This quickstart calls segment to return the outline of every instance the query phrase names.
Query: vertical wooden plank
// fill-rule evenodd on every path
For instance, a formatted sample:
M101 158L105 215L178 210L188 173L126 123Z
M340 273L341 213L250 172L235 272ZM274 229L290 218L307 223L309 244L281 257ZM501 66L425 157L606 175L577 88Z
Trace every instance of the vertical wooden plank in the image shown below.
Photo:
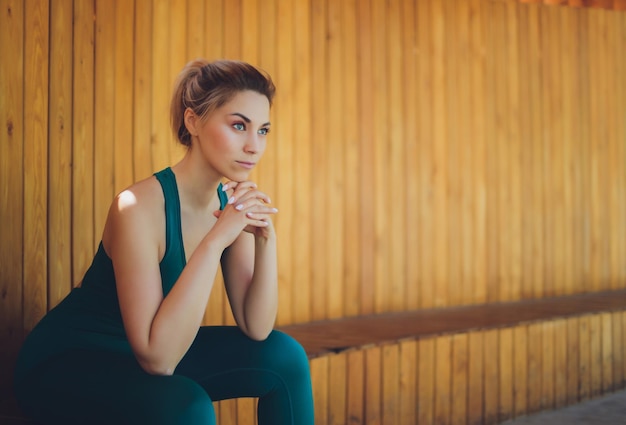
M528 410L528 329L527 325L520 325L513 328L513 365L514 369L513 378L513 403L514 409L513 414L515 418L526 414Z
M591 395L591 349L590 316L582 316L579 320L579 386L579 401L582 402L588 400Z
M499 12L502 8L502 2L490 2L485 5L484 15L486 19L485 25L487 57L485 70L486 78L485 113L487 124L485 134L485 144L486 148L485 161L486 193L486 218L488 225L485 232L485 239L487 260L485 273L487 302L497 302L503 296L501 292L506 291L506 287L497 285L500 281L499 270L500 272L499 237L502 225L499 221L499 202L498 197L501 191L497 188L500 181L499 171L500 153L501 144L497 142L498 137L497 132L500 127L495 125L498 119L496 115L502 101L497 96L502 94L502 89L498 90L497 84L500 80L496 74L502 60L501 56L503 52L498 49L498 43L502 38L502 19ZM491 416L485 420L494 420Z
M541 100L542 89L540 76L541 72L541 42L542 36L540 22L540 5L528 5L528 46L530 53L527 59L528 65L526 72L528 76L529 107L531 108L530 119L530 133L531 141L529 147L532 153L532 164L530 185L532 186L532 197L527 207L527 214L532 214L531 227L528 231L527 236L530 240L530 246L533 256L531 272L533 287L532 293L534 298L538 298L544 295L544 262L543 225L544 209L542 196L544 176L543 156L542 152L543 148L543 118L544 112Z
M498 422L499 398L499 332L496 328L484 332L484 414L484 424L494 424Z
M469 374L468 370L469 354L468 335L465 333L452 336L452 380L451 403L451 424L466 425L468 418L468 378Z
M435 351L435 339L429 337L429 339L418 340L418 419L417 423L422 424L430 424L434 423L435 413L435 364L436 360Z
M329 405L328 394L328 386L329 356L323 356L310 360L310 365L314 402L315 425L327 425L327 414Z
M0 74L0 149L0 222L4 223L0 243L0 291L3 295L0 299L0 338L3 342L3 348L0 352L0 398L5 399L10 395L14 363L24 335L23 318L23 266L24 242L23 238L24 218L24 100L23 96L24 80L24 37L24 3L19 0L0 0L0 54L3 64ZM8 68L5 63L12 64Z
M112 144L113 146L114 193L117 193L132 184L134 180L133 165L133 146L136 141L129 142L129 138L133 133L134 56L135 52L134 43L128 41L133 39L134 32L134 18L135 4L134 0L119 1L115 10L114 53L115 57L114 80L114 127Z
M312 87L323 87L326 83L326 70L325 66L326 48L326 0L312 2L311 31L311 67ZM327 300L328 278L324 255L313 255L311 259L311 320L323 319L328 317ZM327 94L325 90L314 89L311 98L312 123L320 130L322 135L325 130L327 117L325 111ZM323 230L326 226L326 215L322 213L311 215L312 252L323 252L327 236ZM312 205L324 205L328 194L329 183L326 177L326 173L316 173L312 183L310 196ZM327 141L319 141L311 151L311 164L323 164L326 157Z
M290 287L297 281L297 287L291 291L292 317L293 322L297 323L311 320L311 295L312 287L311 282L312 258L310 254L313 230L310 225L315 214L312 207L310 189L313 183L311 153L314 146L312 132L313 127L311 98L313 89L312 84L311 66L312 62L311 51L311 5L307 2L295 2L294 11L295 20L298 30L294 32L294 60L297 65L298 83L293 85L293 108L297 117L297 132L303 139L293 144L293 155L296 166L292 169L294 181L307 190L293 190L293 198L292 211L286 211L308 225L294 225L291 231L294 242L291 247L293 251L292 281ZM244 7L244 14L248 11Z
M133 168L133 174L134 180L140 180L146 178L156 171L153 167L151 143L152 139L152 99L153 95L152 86L152 54L154 49L152 36L153 28L153 0L135 0L135 16L134 29L135 49L134 53L133 104L133 142L132 146ZM181 70L184 64L179 64ZM195 31L196 35L201 32ZM165 116L159 119L164 120Z
M542 407L542 344L543 340L542 335L542 323L533 323L528 326L528 413L539 411Z
M488 47L490 48L488 75L490 82L490 100L488 109L492 124L488 133L487 143L489 143L487 163L489 175L490 192L488 208L489 214L493 222L488 228L489 260L489 278L490 292L493 301L508 301L512 300L510 276L508 272L510 253L510 228L509 221L511 216L509 212L510 198L510 163L509 152L511 143L501 143L501 140L507 139L507 112L508 96L507 81L499 75L502 69L508 74L509 70L507 59L508 44L506 29L506 11L504 2L492 2L489 7L489 28L490 34Z
M293 57L294 49L294 37L293 8L292 2L287 2L276 8L277 18L277 39L282 41L277 44L275 77L280 88L277 92L274 115L277 121L274 143L270 143L275 150L276 160L273 171L276 176L276 185L272 192L277 208L288 213L276 215L276 231L280 239L280 260L278 264L279 300L277 323L291 323L293 314L292 303L292 290L293 274L292 261L293 243L301 243L290 237L293 233L294 227L298 226L298 218L289 212L293 210L293 201L296 185L289 179L280 176L293 176L294 171L294 157L292 140L296 137L294 133L294 116L293 93L296 80ZM329 285L340 290L342 285ZM331 282L341 281L341 279L331 278ZM328 202L336 197L329 197ZM336 211L342 211L340 206Z
M382 351L380 347L375 347L365 350L365 386L364 391L365 395L364 402L365 424L372 425L381 423L383 414L382 405L382 395L383 395L381 370L382 368Z
M25 3L24 25L26 29L24 37L24 99L29 99L24 104L24 122L29 124L24 126L24 211L23 248L25 254L23 258L23 286L24 328L28 333L47 311L47 231L48 196L47 187L48 159L48 145L47 140L49 128L48 116L49 82L48 78L49 58L49 3L44 0L30 0Z
M563 408L567 403L567 393L568 389L567 384L568 362L568 355L567 351L568 345L567 323L565 319L559 319L554 321L554 332L555 372L554 376L555 408Z
M614 388L614 384L613 380L614 376L613 371L613 340L612 317L611 313L603 313L600 315L601 325L602 375L602 382L601 393L612 392Z
M372 63L373 59L371 50L373 21L371 14L370 0L362 0L356 5L357 21L358 77L358 86L359 100L358 104L359 150L359 161L361 165L358 172L359 180L359 224L360 242L358 251L360 259L360 314L371 314L375 311L374 302L374 252L372 248L375 244L374 225L374 214L371 205L371 189L374 184L374 177L371 169L374 159L374 139L373 132L374 114L371 107L373 99L370 89L372 82Z
M484 351L483 331L473 331L468 334L469 355L468 366L468 421L469 425L482 425L484 418L484 362L485 360Z
M400 415L400 346L397 344L390 344L382 347L382 416L381 423L392 425L400 425L403 419Z
M71 2L54 0L50 4L50 84L49 115L50 125L48 137L49 154L48 159L49 168L48 173L48 234L47 238L48 264L48 308L54 307L71 289L71 208L72 118L72 32L73 6Z
M72 257L72 285L78 285L83 274L91 263L100 235L96 236L94 218L94 121L95 107L94 103L95 87L94 75L95 11L94 1L88 0L74 0L73 15L74 32L73 37L73 72L72 103L74 107L72 129L72 230L71 235Z
M418 132L417 123L419 103L417 64L418 59L416 5L413 1L403 1L401 7L404 61L403 59L403 122L405 136L404 175L403 179L405 187L405 202L407 214L406 223L413 230L406 232L404 249L406 254L406 309L417 309L420 304L420 288L421 252L424 248L420 244L420 223L410 217L415 217L419 214L420 208L419 202L420 190L419 181L420 177L419 160L420 145L417 136Z
M612 361L613 373L613 379L614 389L616 390L624 388L624 348L623 331L622 312L615 312L611 314L612 325L611 323L612 331L612 349L613 357Z
M344 352L330 357L329 356L328 379L329 396L328 417L327 423L330 425L343 425L347 424L346 415L347 373L347 356Z
M345 189L343 196L344 201L343 232L345 242L342 254L344 264L339 268L343 269L344 294L343 298L344 304L343 308L345 316L353 316L359 314L361 310L360 296L361 270L361 258L359 254L361 243L359 193L361 183L359 175L361 165L359 160L360 148L358 106L359 99L358 80L355 76L359 75L358 68L357 12L357 5L355 0L347 0L341 2L341 79L343 108L342 113L341 137L344 150L343 174L342 179Z
M609 258L608 247L608 218L607 180L607 149L608 129L606 123L606 91L608 87L606 75L606 60L607 52L605 44L605 36L606 28L605 13L597 10L589 10L588 16L589 34L589 52L590 56L589 71L590 114L589 118L590 136L588 140L590 157L590 229L591 233L590 270L590 280L587 285L588 290L596 290L608 289L609 281L606 277L607 268ZM594 383L592 376L592 396L599 388Z
M389 308L390 295L387 288L388 284L390 241L386 236L389 210L387 206L387 194L388 186L385 178L389 170L389 151L386 147L389 143L389 131L387 115L389 82L386 66L386 50L387 10L385 2L373 1L371 5L371 14L377 24L372 26L372 85L374 121L372 127L374 139L374 153L371 171L374 176L372 197L374 214L374 232L376 247L374 251L374 273L375 281L374 304L376 313L381 313Z
M311 156L314 148L311 135L313 126L311 119L311 96L313 91L311 69L311 7L310 0L294 3L294 18L299 30L294 32L294 59L298 67L298 84L293 85L293 108L295 112L297 122L298 134L307 135L304 139L293 144L293 154L296 167L298 182L303 188L310 188L313 180ZM298 282L297 289L291 292L292 318L295 323L311 320L311 259L310 252L313 229L308 225L304 226L296 225L292 230L291 248L293 249L293 282ZM293 215L304 223L311 223L314 212L309 190L293 190Z
M258 44L260 28L262 28L262 22L258 20L260 7L263 6L262 1L256 0L241 0L241 26L242 30L241 39L241 50L240 55L242 60L252 64L257 65L262 52L262 47ZM303 19L299 16L295 16L296 23L302 30L300 35L304 37L310 37L310 23L308 19ZM306 74L306 62L300 62L302 69ZM306 8L310 5L305 5L295 4L294 8L302 7ZM305 46L302 46L305 50L302 55L309 56ZM299 42L295 41L296 45Z
M602 391L603 370L602 341L602 322L601 315L597 314L592 314L589 319L589 323L590 359L590 396L594 398L600 395Z
M475 210L473 223L474 231L474 237L472 243L472 254L475 269L474 273L475 277L471 283L473 297L470 301L474 303L483 303L487 301L487 262L486 229L487 225L486 196L486 127L486 84L485 23L483 19L484 14L483 7L486 3L479 0L471 0L469 4L470 26L470 69L471 82L470 86L471 106L471 126L473 158L472 157L473 171L471 179L474 188Z
M242 23L242 0L229 0L223 2L223 14L222 19L224 23L223 27L224 49L224 58L231 59L240 59L241 55L241 44L243 32ZM279 22L282 14L280 10L279 10L278 16ZM280 28L278 30L280 33Z
M237 421L236 425L255 425L257 420L257 400L253 398L238 398L236 402L237 406Z
M622 332L622 369L624 373L622 381L622 387L626 382L626 310L618 314L618 321L621 314Z
M216 412L216 415L219 419L219 424L230 425L238 425L237 408L237 399L229 399L227 400L223 400L219 402L220 407L218 412Z
M609 263L610 289L616 289L624 286L624 277L626 277L626 266L624 266L626 255L624 239L626 235L626 219L626 176L623 170L624 161L626 157L626 132L624 132L626 114L623 109L626 104L623 87L624 83L620 73L624 71L624 67L619 64L624 62L623 55L625 37L620 40L620 22L623 26L624 19L618 20L623 14L615 13L607 13L607 38L605 42L608 48L607 57L608 61L607 68L608 83L607 102L607 123L610 127L608 142L608 183L609 226L607 234L609 241Z
M171 36L171 29L169 20L170 10L170 0L154 0L152 4L152 45L151 90L152 94L151 113L151 140L152 170L157 171L170 165L169 149L171 130L169 124L169 106L171 98L171 93L174 82L170 76L170 70L168 65L170 60L169 56ZM182 70L183 64L176 63L178 70ZM207 22L207 28L212 29L211 22Z
M168 117L173 82L178 74L183 65L189 61L186 49L188 44L187 41L187 10L188 6L187 1L183 2L174 0L170 0L167 25L168 25L169 37L168 44L166 45L169 49L167 62L161 63L167 76L168 85L163 88L167 95L167 102L163 104L162 109L164 111L163 120L169 124L165 117ZM169 156L168 163L174 164L181 160L186 152L186 148L179 143L173 142L174 138L173 132L171 130L165 133Z
M325 99L326 125L325 150L325 156L321 158L327 169L327 183L332 187L340 187L344 184L342 174L344 157L341 132L343 125L342 100L339 96L342 90L340 77L342 73L341 66L341 5L337 2L327 1L326 12L326 61L324 70L326 75L324 87L326 91ZM344 298L344 284L339 285L335 282L345 282L342 275L343 269L343 259L344 241L342 212L345 204L343 196L326 196L324 204L328 206L319 212L325 215L324 240L323 251L327 273L327 297L326 301L329 318L338 318L344 316L343 307L346 302Z
M452 380L451 372L452 366L452 337L447 335L435 338L435 361L434 370L436 375L435 379L434 398L434 423L443 425L450 423L451 415L452 390L451 386Z
M387 91L386 117L388 142L383 146L388 153L388 165L378 178L383 182L382 198L401 199L406 203L407 189L405 184L395 185L387 185L388 181L403 181L405 175L404 162L406 139L404 133L403 107L404 83L402 76L402 68L403 56L401 26L402 28L400 0L391 0L386 2L385 12L387 24L385 30L386 56L385 54ZM388 228L385 232L386 243L389 249L386 260L387 268L382 270L383 274L381 278L388 298L386 311L401 311L406 309L406 301L407 281L405 273L406 255L404 247L407 233L414 232L415 221L409 216L407 221L406 208L388 208L385 202L380 202L386 211L383 216ZM402 223L406 231L400 231L399 226L390 226L391 223Z
M524 74L525 78L520 84L520 102L521 106L519 112L520 138L529 142L521 151L521 171L524 182L522 186L521 201L525 208L529 208L532 204L534 190L531 183L534 178L533 169L534 169L531 137L531 122L532 110L529 86L533 74L529 72L529 58L531 50L528 33L530 16L528 7L520 7L518 13L519 47L520 61L520 72ZM522 254L521 263L521 275L522 299L533 298L535 293L534 282L534 269L535 255L532 242L533 230L533 222L536 214L522 213L522 237L520 238Z
M544 322L542 325L542 351L541 355L542 361L542 367L541 372L542 376L541 407L544 409L550 409L554 408L555 402L555 331L553 322Z
M499 384L498 382L499 393L498 421L502 422L512 418L514 407L514 392L515 384L513 347L514 341L513 339L514 335L512 327L499 330Z
M563 117L562 135L563 141L563 196L564 212L568 217L564 227L561 241L562 246L556 248L562 250L564 263L560 265L563 282L565 286L563 293L577 293L578 286L577 279L580 265L576 247L580 243L579 220L579 183L579 173L577 163L580 159L577 150L579 143L578 119L574 118L579 89L577 82L578 74L577 60L578 44L576 38L571 34L577 34L575 9L569 8L564 8L561 12L561 22L559 36L561 43L561 63L559 79L562 85L561 95L562 99L561 105Z
M580 356L580 325L578 317L567 319L567 391L566 404L570 405L578 402L579 392L579 386L580 366L579 362Z
M115 111L115 16L117 0L113 2L96 2L95 66L94 155L94 221L95 231L99 238L105 223L109 207L115 192L114 187L114 145Z
M431 61L432 81L434 93L432 106L433 128L433 139L434 143L432 154L433 167L437 170L433 177L433 186L434 238L430 243L434 256L434 278L431 284L435 286L434 306L442 306L449 305L450 298L447 275L447 262L448 254L446 212L448 207L447 203L448 173L446 157L449 153L447 146L446 119L446 97L445 76L448 71L445 61L445 48L446 28L444 14L443 0L433 0L431 4L430 14L433 46Z
M417 422L418 383L417 378L418 354L418 342L414 340L410 341L404 341L400 343L400 378L398 398L399 398L399 413L400 423L412 424Z
M460 105L458 76L459 72L458 56L459 37L457 30L460 23L457 14L458 6L456 1L444 1L443 6L443 20L445 24L444 58L446 70L445 79L445 108L446 116L456 118L446 120L445 127L447 150L446 158L447 182L446 195L447 199L446 212L448 266L447 290L449 294L449 305L461 305L466 301L462 298L464 286L461 273L463 235L461 231L461 217L467 212L461 208L461 160L459 151L461 146L459 128L460 122Z
M418 215L416 220L420 223L419 240L420 246L429 248L422 250L420 259L421 269L420 279L422 283L420 290L420 308L428 308L434 306L435 288L434 272L435 252L430 247L434 236L434 219L432 203L434 165L431 159L434 142L433 129L433 111L432 104L434 97L431 71L432 43L430 10L431 4L430 0L416 3L418 52L419 52L417 73L420 102L418 121L418 140L420 140L419 179L420 190Z
M506 58L508 66L507 99L507 105L508 117L516 117L512 119L504 119L507 123L507 137L509 148L508 155L509 171L508 205L502 205L503 209L508 210L508 238L505 242L508 247L508 279L511 286L510 295L512 300L519 300L525 296L522 285L522 239L524 235L522 228L522 215L525 210L522 201L523 184L522 179L522 152L525 148L526 141L521 138L521 124L519 119L521 107L520 95L522 83L525 77L521 73L520 67L519 24L520 18L518 12L520 6L515 2L508 2L505 6L506 20L506 38L508 43L506 48L507 54Z
M365 365L365 354L364 350L356 350L348 352L347 375L348 373L347 384L347 424L352 425L363 424L365 420L364 415L364 400L365 376L366 372Z
M206 54L204 32L199 29L204 27L205 23L206 7L206 1L202 0L187 0L186 32L185 37L187 43L186 48L187 56L188 60L193 60L199 58L204 58ZM137 9L139 5L139 1L135 0ZM136 16L136 21L139 21L139 16ZM182 63L178 65L182 68Z
M455 40L456 47L454 54L457 58L457 67L455 71L457 82L457 102L459 106L457 119L459 156L460 208L457 212L460 216L460 251L461 263L456 266L460 269L460 277L459 284L455 289L459 294L463 304L473 303L475 296L473 289L477 283L475 250L476 233L475 224L479 203L473 177L475 172L475 138L472 132L472 89L472 49L471 26L473 21L471 2L463 0L454 2L456 18L455 25L457 33ZM455 243L451 241L450 246Z

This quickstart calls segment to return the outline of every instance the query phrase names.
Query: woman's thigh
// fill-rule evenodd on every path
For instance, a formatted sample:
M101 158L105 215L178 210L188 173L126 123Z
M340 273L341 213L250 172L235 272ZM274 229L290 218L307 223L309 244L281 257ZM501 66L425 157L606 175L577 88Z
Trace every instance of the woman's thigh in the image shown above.
M296 423L300 425L312 423L313 405L308 358L301 345L288 335L274 330L264 342L251 340L236 327L230 326L202 327L194 342L176 369L175 373L188 377L199 383L206 391L212 400L218 400L242 397L259 397L259 423L283 424Z
M55 357L39 367L15 389L18 399L25 412L42 424L137 424L141 423L160 424L215 424L212 402L204 390L194 381L183 376L163 376L151 375L143 371L132 355L89 351L71 351Z

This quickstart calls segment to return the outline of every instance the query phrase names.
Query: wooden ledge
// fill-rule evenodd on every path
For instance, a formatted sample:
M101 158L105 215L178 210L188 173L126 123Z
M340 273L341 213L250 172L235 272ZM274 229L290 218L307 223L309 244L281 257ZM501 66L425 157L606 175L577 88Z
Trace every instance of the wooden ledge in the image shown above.
M456 307L419 310L405 312L363 316L324 321L319 321L280 327L278 329L292 336L302 344L310 358L357 348L445 334L466 332L474 330L507 327L525 323L596 313L626 310L626 289L613 291L599 292L507 303L495 303Z

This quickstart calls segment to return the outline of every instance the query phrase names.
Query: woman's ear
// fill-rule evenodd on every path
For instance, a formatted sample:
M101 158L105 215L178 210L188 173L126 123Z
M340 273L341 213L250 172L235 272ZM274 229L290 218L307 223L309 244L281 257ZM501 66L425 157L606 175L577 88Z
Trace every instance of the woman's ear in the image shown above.
M187 108L184 113L184 123L187 130L191 136L198 136L198 130L197 126L199 125L199 120L196 114L189 108Z

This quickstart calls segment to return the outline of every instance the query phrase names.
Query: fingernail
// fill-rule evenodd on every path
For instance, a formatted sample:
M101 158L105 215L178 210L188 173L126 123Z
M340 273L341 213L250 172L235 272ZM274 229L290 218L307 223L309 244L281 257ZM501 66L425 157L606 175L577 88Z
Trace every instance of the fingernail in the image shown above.
M278 209L276 208L272 208L272 212L277 213L278 211Z
M234 197L230 197L228 201L228 204L233 204L235 202L235 198Z
M223 186L222 184L222 191L227 191L229 187L228 184L224 184Z
M236 206L235 209L240 211L241 210L243 209L243 205L241 204L240 204Z

